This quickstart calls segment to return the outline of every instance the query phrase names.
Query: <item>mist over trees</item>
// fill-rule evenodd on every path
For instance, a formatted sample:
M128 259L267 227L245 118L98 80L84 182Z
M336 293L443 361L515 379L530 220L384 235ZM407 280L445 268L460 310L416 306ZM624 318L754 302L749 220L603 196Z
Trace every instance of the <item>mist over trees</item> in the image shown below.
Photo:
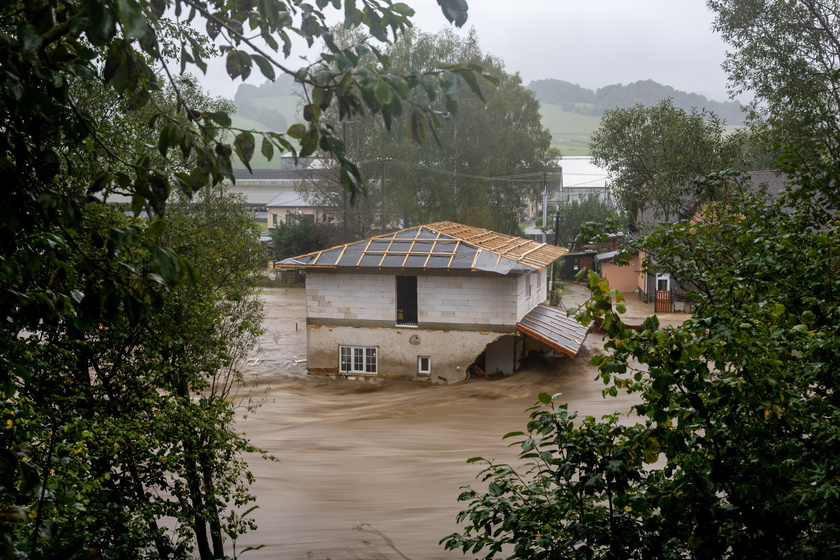
M481 51L475 31L464 38L446 30L435 34L416 32L406 34L385 52L394 68L427 68L436 62L478 65L498 80L498 86L482 88L482 99L465 91L454 94L459 106L457 115L450 114L445 100L428 98L422 91L409 98L408 103L427 103L439 113L440 125L433 141L420 144L390 131L379 121L367 117L341 123L336 113L324 114L347 137L347 149L370 178L366 184L367 196L356 198L347 220L351 238L362 238L382 229L384 219L385 229L449 220L512 234L521 234L522 215L528 201L538 198L544 171L551 169L557 154L550 146L550 133L542 126L538 104L532 92L524 88L519 77L506 71L502 61ZM334 177L326 176L323 181L308 186L308 196L316 205L342 208L344 195ZM405 113L393 117L392 131L417 126L410 114ZM325 168L332 169L332 162L327 158ZM338 30L335 34L337 42L343 38ZM385 177L383 196L381 176Z
M558 79L546 79L531 81L526 88L533 90L540 101L557 105L567 111L601 117L606 111L618 108L630 108L637 105L654 106L666 99L672 99L674 107L687 111L694 109L707 111L713 113L730 125L742 125L745 117L741 104L734 101L720 102L707 99L704 95L679 91L670 86L662 85L651 80L641 80L625 85L619 84L609 85L595 90L589 89Z
M292 95L295 90L295 83L291 76L284 75L273 81L267 81L258 86L247 84L240 84L234 98L237 114L263 124L271 130L287 130L289 121L283 113L275 109L255 103L254 100L259 99Z

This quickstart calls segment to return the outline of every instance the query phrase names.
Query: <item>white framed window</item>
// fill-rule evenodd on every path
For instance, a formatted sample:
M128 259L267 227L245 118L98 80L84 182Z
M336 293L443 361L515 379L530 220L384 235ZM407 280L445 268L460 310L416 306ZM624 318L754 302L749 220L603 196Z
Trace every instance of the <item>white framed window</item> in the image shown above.
M377 374L377 347L371 347L340 346L340 373L365 374Z
M431 375L431 361L430 357L426 356L418 356L418 376L427 376Z

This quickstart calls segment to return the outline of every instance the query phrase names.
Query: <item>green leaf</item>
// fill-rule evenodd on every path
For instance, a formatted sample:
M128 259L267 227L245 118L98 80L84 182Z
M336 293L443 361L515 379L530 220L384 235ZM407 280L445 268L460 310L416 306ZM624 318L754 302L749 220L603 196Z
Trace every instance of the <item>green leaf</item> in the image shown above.
M226 70L229 76L233 79L240 77L244 81L250 75L252 66L252 57L246 52L233 49L228 52L226 60Z
M438 0L438 2L446 19L458 27L462 27L466 23L468 15L468 5L466 0Z
M252 133L248 131L243 131L236 136L234 142L234 149L244 165L250 170L250 161L254 155L255 147L255 139Z
M261 55L257 54L252 54L251 59L256 62L262 74L269 80L273 82L276 78L276 76L273 64L266 58Z
M407 127L409 137L419 143L420 143L425 139L426 133L426 120L424 115L415 107L413 107L408 120Z
M458 75L466 82L472 91L482 102L486 103L486 100L482 93L481 89L478 84L475 73L468 70L458 72Z
M261 144L261 152L264 157L268 160L272 160L274 153L274 147L272 143L269 138L263 137Z
M289 127L286 133L293 138L300 140L304 138L307 134L308 130L306 126L300 123L296 123Z
M180 281L182 273L182 268L179 259L171 252L159 246L155 246L152 250L154 261L158 271L166 283L170 285L175 285Z
M552 401L552 396L547 393L539 393L538 398L539 402L543 404L550 404Z
M233 124L230 116L227 112L223 111L218 111L214 112L203 113L203 118L211 120L217 124L222 127L229 127Z
M386 106L390 105L393 99L393 91L391 87L384 79L378 80L374 89L374 93L377 100L381 105Z

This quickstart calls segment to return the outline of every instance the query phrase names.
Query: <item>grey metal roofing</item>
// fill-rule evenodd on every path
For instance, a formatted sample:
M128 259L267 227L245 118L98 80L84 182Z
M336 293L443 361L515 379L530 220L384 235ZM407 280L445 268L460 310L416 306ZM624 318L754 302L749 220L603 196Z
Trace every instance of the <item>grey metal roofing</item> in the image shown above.
M567 311L544 304L540 304L526 314L516 326L517 330L529 336L546 344L560 352L573 357L577 355L590 329L582 325L574 319L567 316Z
M612 259L614 257L618 254L619 250L613 250L615 251L611 251L595 255L595 259L599 260L599 261Z
M451 222L440 222L415 227L283 260L279 264L286 267L321 268L344 268L472 270L493 272L501 274L526 272L543 269L566 254L567 250L559 247Z
M295 191L288 191L277 194L268 204L267 202L266 207L272 208L295 207L310 207L314 205L307 201L306 201L302 195Z
M253 169L251 172L246 169L238 168L233 170L234 176L237 181L241 179L294 179L306 174L316 163L315 158L299 158L297 164L292 157L281 157L279 160L279 166L273 169Z
M243 186L236 185L227 187L230 192L241 194L245 199L248 206L266 206L281 193L290 191L285 189L274 187L261 187Z

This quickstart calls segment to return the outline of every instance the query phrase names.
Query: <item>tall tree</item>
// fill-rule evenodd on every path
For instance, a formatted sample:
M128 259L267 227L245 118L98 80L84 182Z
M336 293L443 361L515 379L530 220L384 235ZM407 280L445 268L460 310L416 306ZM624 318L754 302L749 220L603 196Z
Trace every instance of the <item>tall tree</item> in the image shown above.
M191 0L38 0L4 3L0 9L0 121L0 173L4 186L0 200L0 397L4 429L0 452L0 545L3 557L69 558L98 556L118 558L153 557L223 557L223 533L238 534L248 523L224 513L249 501L239 452L250 448L232 428L231 387L236 361L258 327L259 312L243 292L259 248L241 213L222 213L203 221L192 211L213 213L215 193L205 194L207 204L167 218L166 204L175 191L189 198L232 176L231 156L248 163L258 141L252 132L237 130L230 144L224 140L231 121L224 108L192 95L186 81L174 75L194 67L204 71L206 59L221 51L231 79L246 78L254 65L268 78L288 73L306 88L305 124L263 136L259 147L268 157L279 150L305 156L320 148L334 154L343 169L342 185L357 190L361 182L357 167L348 159L333 126L320 120L321 111L335 103L342 118L373 113L389 121L405 96L423 83L450 100L463 79L477 90L477 69L450 67L407 76L391 73L384 67L360 67L357 52L373 52L410 26L410 7L374 0L344 4L345 26L363 28L373 40L330 51L324 57L331 67L290 68L281 61L291 55L290 34L330 42L322 8L278 0L208 4ZM113 194L130 195L137 220L99 204ZM464 0L441 0L444 15L461 26L467 17ZM423 105L414 105L414 120L433 126L436 115ZM159 522L174 519L174 534ZM422 130L408 131L419 141Z
M619 220L619 213L615 208L607 204L597 195L591 194L581 199L577 198L561 203L558 207L554 223L555 245L572 248L583 224L587 222L593 222L604 223L611 219Z
M718 14L717 24L733 48L728 62L734 89L752 90L790 182L788 191L777 201L756 193L705 205L703 218L694 223L664 224L639 240L639 247L655 257L658 269L671 273L681 284L694 286L695 314L680 326L662 328L653 316L635 331L621 322L622 298L594 273L587 277L594 296L579 315L582 321L598 320L609 336L605 354L594 359L609 395L625 391L638 393L637 424L629 426L615 418L575 420L557 396L543 395L526 432L509 435L519 439L530 469L525 477L507 466L490 464L484 475L490 483L487 491L468 489L461 497L470 503L461 517L469 522L464 532L450 536L446 545L493 556L509 543L518 558L836 558L840 557L840 479L835 458L840 449L840 396L838 392L838 255L840 201L835 187L840 168L834 133L840 109L834 101L837 60L838 2L772 1L758 2L708 2Z
M840 78L838 71L840 56L840 3L835 0L768 0L760 2L741 2L730 0L710 0L706 3L717 14L714 27L731 46L724 66L730 77L730 87L733 93L750 93L755 96L751 107L772 131L775 147L782 155L779 162L784 171L797 177L819 196L825 197L827 206L837 206L840 191L836 187L839 178L836 163L840 158Z
M369 176L379 178L385 160L385 218L389 225L409 226L441 220L452 220L515 234L520 233L519 224L527 201L536 199L543 180L542 172L551 168L555 154L550 147L550 134L541 124L538 104L533 93L524 87L518 75L507 73L501 60L481 52L475 32L461 38L447 30L437 34L407 33L386 52L394 68L431 68L436 64L479 66L498 80L498 88L483 90L483 100L459 93L452 94L458 105L458 115L451 115L450 101L421 90L409 98L410 103L429 104L440 116L440 126L435 132L436 142L417 144L396 136L379 123L366 119L346 124L348 148L364 164ZM380 208L373 226L379 227L382 197L380 181L369 182L368 203ZM410 129L426 127L407 113L394 121ZM335 200L336 187L326 187L317 196L325 203Z
M682 219L690 217L704 200L703 193L695 188L694 180L714 171L738 166L740 151L736 145L725 141L723 123L714 114L695 110L688 112L674 107L671 100L664 100L656 106L647 108L640 105L630 109L616 109L606 112L599 128L592 136L591 152L596 164L607 169L618 205L634 220L641 211L650 210L659 219L667 217Z
M161 284L146 296L161 301L152 313L128 307L120 313L115 300L102 304L116 314L104 323L42 324L7 349L25 353L27 376L6 403L7 428L4 441L15 457L4 457L9 483L19 477L21 493L3 496L19 507L28 507L28 518L6 537L23 553L37 557L83 550L117 558L141 557L149 547L160 557L190 555L194 549L202 560L224 556L224 540L244 530L230 511L252 500L243 484L248 478L241 452L254 450L233 426L235 394L241 378L237 368L255 341L262 320L261 306L251 291L254 275L264 270L266 258L250 215L240 201L216 189L203 192L195 202L174 204L160 234L161 243L189 259L193 280L166 292ZM84 209L88 231L103 234L105 244L76 234L68 241L78 244L88 260L108 258L114 234L140 237L156 235L143 223L128 218L116 208L103 206ZM82 291L92 279L86 261L69 257L55 277L57 283ZM149 256L137 251L123 265L152 275ZM43 469L35 480L26 481L28 462ZM24 492L25 485L35 483L34 493ZM16 487L6 483L6 492Z

